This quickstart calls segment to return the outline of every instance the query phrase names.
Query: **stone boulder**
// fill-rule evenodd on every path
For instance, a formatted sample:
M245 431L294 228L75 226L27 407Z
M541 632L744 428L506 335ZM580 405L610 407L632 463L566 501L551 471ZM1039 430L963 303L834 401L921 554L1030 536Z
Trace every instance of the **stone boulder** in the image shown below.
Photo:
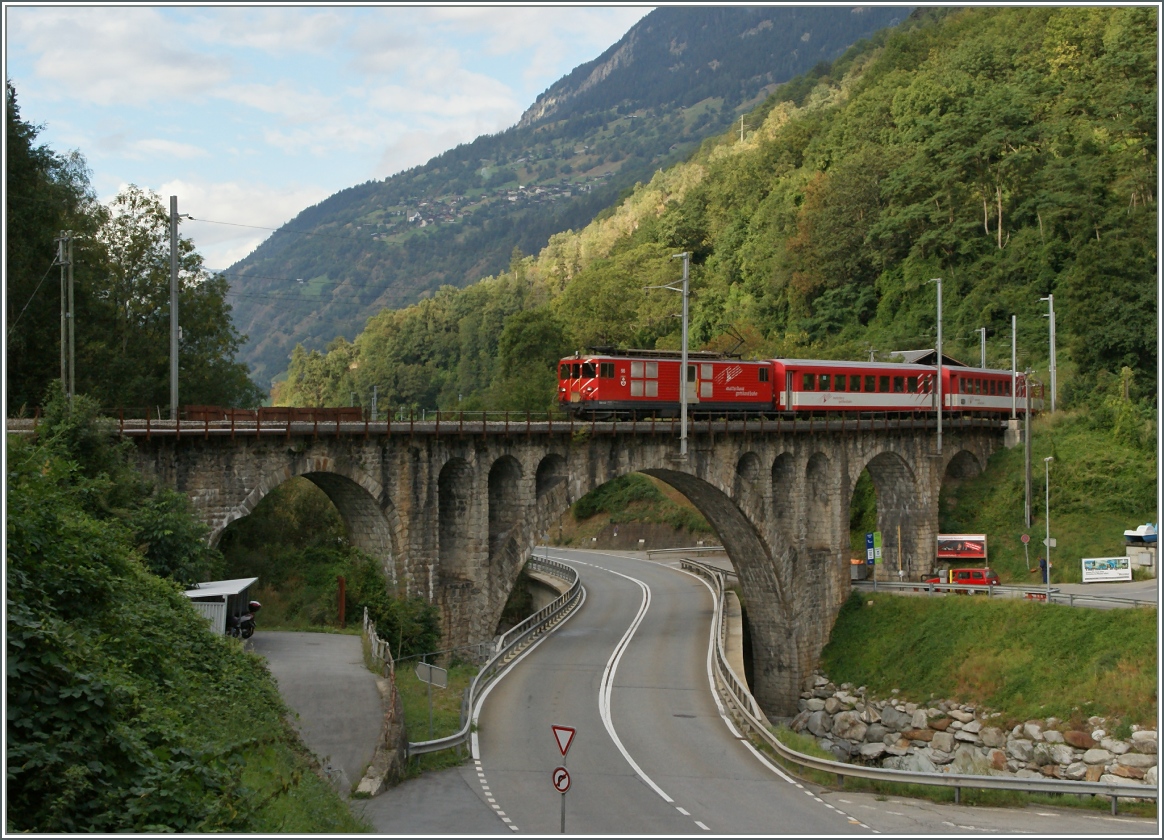
M881 712L881 722L887 727L895 731L901 731L912 727L912 715L907 715L903 712L899 711L891 705L887 705Z
M806 708L812 712L824 710L826 709L827 701L819 698L812 698L806 701Z
M974 720L975 718L973 713L964 711L957 709L952 709L946 714L950 717L964 724Z
M1145 783L1154 787L1157 785L1158 775L1158 767L1155 766L1148 769L1145 773Z
M797 716L793 718L789 725L790 729L795 732L800 732L804 730L812 713L810 710L804 709Z
M1092 748L1085 752L1082 759L1087 765L1105 765L1111 762L1115 756L1109 750L1098 748Z
M938 768L925 753L919 752L901 756L894 756L887 758L883 761L882 766L888 769L902 770L912 772L933 773L938 772Z
M866 736L866 740L870 742L882 742L886 735L890 732L883 724L877 723L873 723L867 726Z
M914 730L928 729L928 716L924 710L916 710L912 712L911 723L911 728Z
M1116 755L1121 755L1131 750L1130 746L1125 742L1119 739L1111 738L1104 738L1100 744L1101 748L1105 749Z
M1050 752L1052 759L1056 764L1063 765L1068 765L1074 762L1075 758L1074 752L1071 747L1064 744L1050 744Z
M1146 769L1157 765L1157 756L1145 754L1129 752L1118 756L1116 760L1118 766L1133 767L1142 769Z
M1116 784L1139 787L1144 785L1141 780L1129 778L1112 774L1104 774L1100 777L1099 781L1103 783Z
M867 761L874 761L878 760L885 754L886 750L885 745L877 743L867 743L860 746L858 752L860 757Z
M973 720L966 723L962 726L962 731L973 734L979 733L983 727L982 721Z
M1157 733L1152 730L1142 730L1132 734L1132 749L1139 753L1156 755L1158 752L1158 744Z
M935 750L947 753L952 753L954 748L954 739L953 735L947 732L936 732L931 740L931 747Z
M1042 721L1028 721L1022 725L1024 737L1032 742L1042 740Z
M832 730L835 736L858 742L864 741L868 726L860 720L859 712L851 711L839 712L833 719Z
M979 735L984 746L989 747L1005 747L1006 739L1005 733L1000 729L996 727L985 727L980 731Z
M1032 760L1033 752L1033 744L1030 740L1024 739L1008 739L1006 749L1009 756L1019 761L1028 762Z
M822 708L831 715L835 715L842 710L842 703L835 697L831 697L826 700L822 701Z
M952 720L947 717L940 717L942 718L932 719L929 723L929 728L939 731L945 731L950 727Z
M1145 777L1145 770L1135 767L1130 767L1118 764L1111 769L1113 774L1119 776L1132 779L1141 780Z
M832 718L822 710L811 712L807 724L808 731L817 737L823 737L832 731Z
M1038 742L1033 745L1031 761L1039 767L1058 764L1052 753L1053 745L1046 744L1045 742Z
M1077 749L1089 749L1095 746L1096 742L1091 737L1088 733L1080 731L1074 730L1062 734L1066 743Z
M1065 743L1065 739L1063 733L1052 729L1048 729L1043 732L1043 740L1052 744L1061 744Z
M932 730L921 728L923 729L909 729L901 733L902 737L911 741L922 741L927 742L931 741L935 734Z
M1087 773L1088 768L1086 764L1081 761L1076 761L1067 766L1063 774L1065 778L1078 781L1084 779Z

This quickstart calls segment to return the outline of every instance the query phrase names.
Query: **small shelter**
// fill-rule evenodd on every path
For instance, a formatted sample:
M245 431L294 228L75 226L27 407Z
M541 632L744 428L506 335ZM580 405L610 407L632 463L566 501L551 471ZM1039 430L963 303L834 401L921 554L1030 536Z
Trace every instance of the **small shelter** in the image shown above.
M240 616L249 611L249 588L258 580L257 576L249 578L196 583L195 588L185 592L197 611L208 619L214 631L225 635L229 616Z
M937 358L936 349L930 349L899 351L890 351L888 356L899 357L907 364L935 365ZM968 367L965 363L943 353L942 358L943 367Z

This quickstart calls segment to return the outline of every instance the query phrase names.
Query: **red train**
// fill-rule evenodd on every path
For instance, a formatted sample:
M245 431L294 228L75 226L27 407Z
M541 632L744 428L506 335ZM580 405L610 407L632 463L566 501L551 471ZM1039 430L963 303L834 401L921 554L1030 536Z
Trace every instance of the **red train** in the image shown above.
M910 413L922 415L935 410L937 367L928 365L785 359L745 361L711 353L689 353L687 376L688 413L724 415L750 413L794 416L831 415L841 411L859 414ZM578 355L560 361L558 397L560 406L575 416L599 419L654 416L671 417L679 415L679 371L682 359L672 351L628 350L610 354ZM943 364L942 400L947 414L1008 415L1012 406L1012 372ZM1026 378L1017 374L1018 410L1026 408ZM1032 392L1032 410L1042 407Z

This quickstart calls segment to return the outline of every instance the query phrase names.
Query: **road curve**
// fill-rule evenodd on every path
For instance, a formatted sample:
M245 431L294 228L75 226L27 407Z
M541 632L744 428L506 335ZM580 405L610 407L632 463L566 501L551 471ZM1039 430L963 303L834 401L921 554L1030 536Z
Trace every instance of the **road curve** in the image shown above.
M712 599L708 588L698 579L662 565L601 553L552 550L550 554L577 567L587 590L586 605L495 686L480 713L475 771L485 799L513 831L556 834L561 828L562 797L552 787L551 772L564 763L572 778L565 799L565 832L593 834L681 834L701 833L822 834L871 833L867 826L761 762L722 717L711 689L708 668ZM575 727L578 731L565 762L550 731L553 723Z

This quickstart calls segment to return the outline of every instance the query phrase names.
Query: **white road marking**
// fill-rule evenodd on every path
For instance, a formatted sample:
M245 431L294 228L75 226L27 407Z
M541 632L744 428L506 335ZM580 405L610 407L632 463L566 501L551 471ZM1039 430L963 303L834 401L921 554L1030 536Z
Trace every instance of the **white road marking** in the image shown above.
M705 831L710 831L710 828L701 821L695 820L695 824Z
M690 816L690 813L683 808L677 806L677 809L682 815L686 816Z

